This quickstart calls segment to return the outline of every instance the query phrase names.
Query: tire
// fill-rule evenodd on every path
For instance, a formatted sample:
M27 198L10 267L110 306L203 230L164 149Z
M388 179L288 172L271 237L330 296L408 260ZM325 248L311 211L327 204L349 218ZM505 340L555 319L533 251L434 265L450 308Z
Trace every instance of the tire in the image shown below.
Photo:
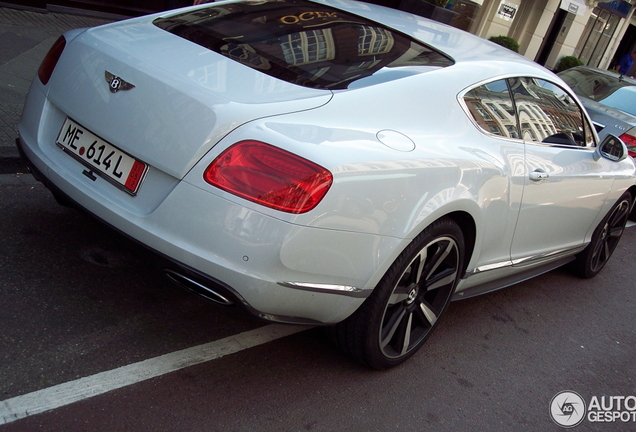
M360 362L375 369L385 369L396 366L410 358L426 341L439 322L450 301L460 277L464 256L464 238L460 228L451 218L442 218L429 226L405 249L392 265L369 297L355 313L346 320L329 329L330 336L341 349Z
M582 278L590 278L596 276L602 269L610 258L617 246L624 231L625 226L629 217L632 200L631 194L627 192L621 196L621 197L594 231L591 242L581 253L577 255L572 267L575 274Z

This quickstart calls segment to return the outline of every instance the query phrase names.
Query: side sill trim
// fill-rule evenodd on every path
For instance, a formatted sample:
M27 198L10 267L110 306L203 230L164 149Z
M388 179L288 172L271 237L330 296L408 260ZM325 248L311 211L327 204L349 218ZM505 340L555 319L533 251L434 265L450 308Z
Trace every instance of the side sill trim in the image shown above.
M492 270L501 269L499 268L509 267L513 265L512 261L507 261L503 262L490 264L475 268L469 271L466 271L465 278L467 278L476 274Z
M518 267L536 264L548 260L558 259L560 257L574 255L582 251L587 245L583 245L578 247L558 250L551 252L528 257L522 258L517 259L513 261L513 266Z
M574 248L562 249L547 253L515 259L514 261L507 261L480 266L466 272L465 278L484 272L509 267L521 267L537 265L547 261L557 260L562 257L574 255L582 251L586 245L585 245Z
M456 292L452 298L453 301L457 300L470 298L479 295L498 290L527 280L560 267L576 259L574 255L568 255L554 260L548 261L540 265L521 270L517 273L509 276L505 278L496 280L471 287L459 292Z

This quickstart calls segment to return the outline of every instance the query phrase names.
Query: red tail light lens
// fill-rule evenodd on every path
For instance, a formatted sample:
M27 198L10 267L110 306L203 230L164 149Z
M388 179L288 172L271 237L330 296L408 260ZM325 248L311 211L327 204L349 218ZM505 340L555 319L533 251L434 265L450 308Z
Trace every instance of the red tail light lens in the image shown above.
M626 133L622 134L619 138L626 144L628 151L629 155L633 157L636 157L636 137L630 134Z
M47 84L60 57L65 47L66 43L64 36L60 36L51 48L42 62L39 68L38 72L38 76L41 82L45 85Z
M323 198L333 182L332 174L324 168L312 162L286 151L262 142L254 141L242 141L227 149L212 162L204 172L204 179L209 183L221 189L246 199L277 210L297 214L306 212L314 208Z

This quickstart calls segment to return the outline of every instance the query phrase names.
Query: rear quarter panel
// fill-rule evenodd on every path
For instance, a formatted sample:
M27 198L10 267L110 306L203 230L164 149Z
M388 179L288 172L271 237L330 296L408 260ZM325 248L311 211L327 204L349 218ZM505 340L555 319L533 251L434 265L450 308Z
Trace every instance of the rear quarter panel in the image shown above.
M454 77L446 71L436 71L373 87L337 92L330 104L310 111L273 117L252 122L235 130L206 156L185 180L213 190L202 182L202 172L222 150L243 139L259 139L305 157L329 169L334 174L334 184L322 202L313 211L299 215L287 215L245 201L243 205L295 224L339 231L357 232L399 238L402 245L388 258L391 262L411 240L436 219L452 212L462 212L471 216L477 227L477 251L472 261L483 263L498 262L509 258L509 247L524 182L516 180L524 174L523 145L518 142L498 140L481 133L467 117L456 98L465 77L457 87L448 84ZM408 137L414 143L411 150L381 142L378 138L378 131L396 131ZM239 199L219 190L211 191L233 201ZM457 74L464 74L466 70L457 70Z

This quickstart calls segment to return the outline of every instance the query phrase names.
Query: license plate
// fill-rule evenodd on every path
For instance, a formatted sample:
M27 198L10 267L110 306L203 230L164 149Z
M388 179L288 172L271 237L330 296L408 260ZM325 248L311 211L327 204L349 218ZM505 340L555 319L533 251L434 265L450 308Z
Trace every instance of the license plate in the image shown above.
M67 117L56 140L56 144L69 154L87 166L91 170L131 195L136 195L148 169L147 165L137 160L94 134Z

